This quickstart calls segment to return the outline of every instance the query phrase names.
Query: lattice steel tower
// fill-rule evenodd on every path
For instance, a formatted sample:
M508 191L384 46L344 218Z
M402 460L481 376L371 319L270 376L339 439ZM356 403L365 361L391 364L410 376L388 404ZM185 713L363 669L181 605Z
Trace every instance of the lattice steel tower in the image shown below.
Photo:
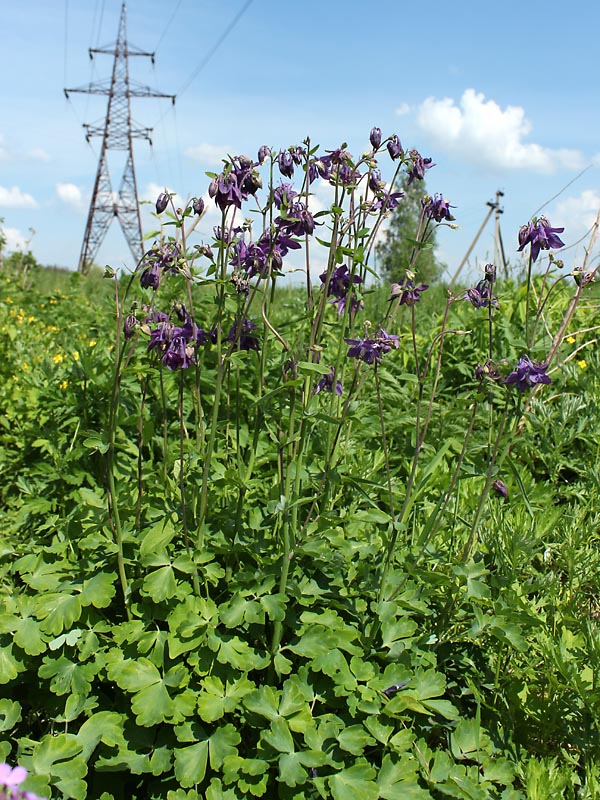
M136 264L143 256L141 223L133 156L133 139L145 139L152 144L150 136L152 129L134 126L131 115L131 97L170 98L175 104L175 95L167 95L131 81L129 77L128 60L130 56L143 56L151 58L153 64L155 54L143 51L127 42L126 31L126 7L124 1L121 10L117 41L113 45L89 49L90 59L97 53L110 54L114 56L111 80L98 81L79 88L64 90L67 100L70 92L107 95L108 103L104 124L84 124L87 142L94 136L103 137L96 176L79 263L79 272L87 273L114 217L118 219ZM126 161L118 194L113 193L108 165L108 150L120 150L126 152Z

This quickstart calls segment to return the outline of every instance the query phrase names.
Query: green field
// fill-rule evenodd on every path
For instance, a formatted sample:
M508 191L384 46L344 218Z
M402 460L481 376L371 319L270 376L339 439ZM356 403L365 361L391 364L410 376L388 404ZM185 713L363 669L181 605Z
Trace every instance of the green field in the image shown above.
M281 287L272 242L267 270L231 277L236 244L213 241L214 259L202 268L183 246L167 255L164 242L133 276L82 276L44 271L0 273L0 570L0 760L28 769L27 790L43 797L160 799L319 798L370 800L600 798L600 702L599 363L596 336L600 315L597 292L581 273L542 258L528 276L506 278L489 271L473 290L418 286L409 273L394 289L367 281L370 228L347 225L335 207L329 225L316 234L330 247L322 279L302 288ZM161 273L156 287L142 277L155 266Z

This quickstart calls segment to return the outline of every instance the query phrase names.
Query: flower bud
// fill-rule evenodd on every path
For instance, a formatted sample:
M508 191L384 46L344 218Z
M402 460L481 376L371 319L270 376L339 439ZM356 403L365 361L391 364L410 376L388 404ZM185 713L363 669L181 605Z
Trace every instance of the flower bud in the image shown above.
M205 206L204 201L202 197L194 199L193 204L193 212L199 216L202 216Z
M373 127L370 133L370 140L371 144L374 149L378 149L381 143L382 134L381 133L381 129L377 127Z
M169 194L162 192L158 197L156 201L156 213L161 214L166 208L168 204L169 200Z
M262 145L258 151L258 162L262 165L267 158L271 156L271 148L266 145Z

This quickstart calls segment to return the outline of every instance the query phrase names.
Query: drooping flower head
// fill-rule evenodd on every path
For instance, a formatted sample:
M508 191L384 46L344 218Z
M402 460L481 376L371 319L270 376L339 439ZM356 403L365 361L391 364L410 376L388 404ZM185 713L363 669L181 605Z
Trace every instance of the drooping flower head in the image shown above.
M314 394L317 394L324 390L330 393L334 393L339 396L341 396L343 392L342 382L335 379L335 369L332 365L330 368L330 372L322 376L313 390Z
M547 375L548 363L535 364L527 355L522 355L516 367L507 377L503 383L506 385L515 385L518 390L522 392L533 387L538 384L550 384L552 379Z
M344 312L351 287L361 285L362 279L357 275L350 275L347 265L340 265L332 273L326 288L327 296L331 297L330 303L337 303L338 313L340 315ZM358 309L362 307L362 302L352 293L350 313L355 313ZM325 271L320 276L321 281L325 286L327 279L327 272Z
M404 152L400 141L397 135L393 134L387 143L387 149L392 161L402 157Z
M424 180L425 171L435 166L431 158L423 158L417 150L414 149L409 152L411 166L408 173L407 185L410 185L415 179Z
M531 247L531 258L534 263L537 259L541 250L559 249L564 246L564 242L559 238L558 234L564 232L564 227L556 228L552 228L546 216L542 216L537 219L534 218L529 224L521 227L518 234L519 243L518 252L521 252L529 243Z
M280 171L283 176L290 178L293 176L294 168L294 160L289 150L283 150L278 153L277 160L278 166Z
M472 304L474 308L487 308L491 305L494 309L499 307L497 298L493 295L492 295L490 282L485 278L478 282L476 286L471 288L464 294L463 299L467 300Z
M382 136L381 129L378 127L372 127L370 134L370 142L374 150L377 150L381 144Z
M420 301L420 294L430 287L425 284L416 285L412 279L406 278L402 284L394 283L391 286L391 292L389 300L400 297L399 305L404 305L411 306Z
M455 218L450 211L450 208L454 208L449 203L442 195L437 193L432 197L427 197L423 202L425 216L439 223L444 220L449 221L454 221Z
M399 348L399 336L387 333L383 328L378 329L374 338L354 339L345 339L345 342L350 345L347 356L364 362L368 364L381 363L382 356L391 350Z
M156 201L156 213L161 214L166 208L168 204L169 200L169 194L162 192L158 197Z
M500 479L498 479L493 482L492 487L497 494L507 500L508 500L508 490L505 483Z

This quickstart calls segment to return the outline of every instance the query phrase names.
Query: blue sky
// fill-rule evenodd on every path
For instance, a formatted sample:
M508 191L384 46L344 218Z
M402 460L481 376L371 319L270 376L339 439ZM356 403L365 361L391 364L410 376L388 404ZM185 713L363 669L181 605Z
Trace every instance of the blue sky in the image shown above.
M399 1L305 0L301 3L253 0L217 51L207 60L216 43L249 0L127 0L128 39L140 48L157 51L154 68L147 59L132 59L131 78L179 97L174 111L166 100L133 100L133 114L138 124L154 127L153 148L136 142L135 157L139 193L150 200L165 186L185 197L206 192L206 170L217 170L224 152L254 154L263 142L280 149L307 137L329 149L345 142L357 156L367 148L369 130L376 124L387 135L396 132L406 148L414 147L437 164L427 175L427 189L444 195L454 206L459 230L441 230L438 240L440 254L453 272L477 230L497 189L504 190L502 228L507 254L515 255L517 230L542 205L553 226L565 226L566 263L580 263L584 253L580 239L591 226L600 205L600 108L597 84L597 33L600 28L600 6L594 2L527 4L510 0L498 4L461 0L451 3L410 4ZM87 48L111 44L116 38L121 0L3 0L0 142L0 215L9 250L29 245L40 262L77 267L101 140L87 144L80 124L104 119L106 99L73 94L67 102L62 87L77 87L110 75L111 56L101 55L90 61ZM127 244L115 223L97 256L98 263L132 264ZM474 251L470 268L493 258L493 227L490 223ZM214 220L209 213L199 230L208 240ZM114 189L120 178L118 157L112 161ZM583 169L584 173L551 201ZM145 209L144 224L152 224Z

